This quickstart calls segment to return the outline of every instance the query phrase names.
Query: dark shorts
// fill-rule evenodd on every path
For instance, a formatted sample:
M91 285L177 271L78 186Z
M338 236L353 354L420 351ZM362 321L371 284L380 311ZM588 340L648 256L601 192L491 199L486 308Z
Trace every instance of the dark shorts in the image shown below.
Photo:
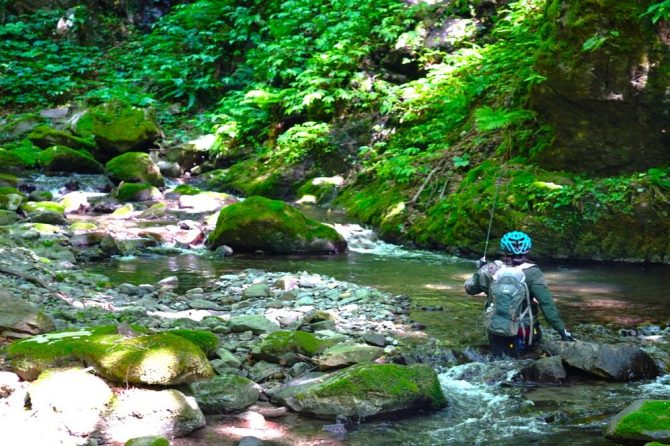
M511 337L501 336L489 333L489 338L491 353L494 358L508 357L517 358L526 353L530 352L535 347L542 337L542 333L540 327L536 324L533 328L532 346L528 344L528 337L521 334L520 335Z

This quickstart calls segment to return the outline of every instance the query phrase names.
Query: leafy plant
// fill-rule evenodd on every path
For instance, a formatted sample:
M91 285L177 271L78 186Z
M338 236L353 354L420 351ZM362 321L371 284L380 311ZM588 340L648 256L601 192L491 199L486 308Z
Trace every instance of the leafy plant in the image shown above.
M670 16L670 0L664 0L657 3L655 3L649 6L643 16L650 16L651 20L654 24L662 20L667 20Z

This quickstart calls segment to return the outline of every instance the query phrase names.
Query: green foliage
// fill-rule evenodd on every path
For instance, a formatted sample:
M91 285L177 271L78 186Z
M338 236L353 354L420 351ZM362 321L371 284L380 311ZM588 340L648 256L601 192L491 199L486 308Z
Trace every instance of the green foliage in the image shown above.
M330 146L329 133L330 129L328 124L324 123L310 122L294 126L281 135L277 140L277 147L272 154L272 158L278 158L290 164L300 161L309 154L322 155L334 149Z
M649 16L651 20L654 24L662 20L667 20L670 16L670 0L664 0L659 2L651 4L647 9L643 16Z

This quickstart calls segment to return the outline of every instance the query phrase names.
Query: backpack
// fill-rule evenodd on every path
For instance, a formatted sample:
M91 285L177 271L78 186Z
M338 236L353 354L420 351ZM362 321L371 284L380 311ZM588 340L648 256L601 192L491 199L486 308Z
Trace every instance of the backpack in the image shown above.
M523 270L534 265L527 263L513 267L496 262L496 270L489 285L489 295L484 316L485 326L489 333L496 335L510 337L522 334L527 340L528 345L532 344L532 335L533 317L531 308L530 295Z

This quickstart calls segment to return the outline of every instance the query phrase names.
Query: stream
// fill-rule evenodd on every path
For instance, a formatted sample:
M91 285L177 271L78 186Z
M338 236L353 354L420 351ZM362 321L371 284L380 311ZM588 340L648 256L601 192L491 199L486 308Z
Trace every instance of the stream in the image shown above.
M518 365L511 361L490 361L474 352L468 363L458 365L444 364L437 366L441 384L449 403L445 410L431 414L418 414L408 418L346 424L346 432L331 433L330 421L316 420L289 414L281 418L260 423L211 417L206 427L185 438L174 440L173 446L237 445L240 437L253 436L263 440L263 444L316 446L437 445L613 445L601 436L608 419L635 399L644 398L670 399L670 374L651 381L624 384L575 379L560 386L532 386L515 381L512 376ZM104 263L85 266L87 270L107 276L113 283L152 284L168 276L178 276L180 292L203 285L221 275L251 268L272 271L296 272L305 271L380 289L393 294L407 294L413 303L410 317L429 335L454 348L476 347L485 343L485 335L479 321L483 303L483 296L466 296L462 283L475 269L473 261L434 252L408 249L376 240L374 233L337 215L311 211L309 215L332 224L348 239L350 253L340 256L271 256L249 255L213 259L204 248L180 251L160 249L136 256L116 258ZM578 339L590 340L599 327L608 327L612 332L644 326L665 328L670 320L670 306L666 302L670 265L571 264L565 263L541 264L563 320ZM667 359L668 343L654 344L650 336L642 345L658 357ZM614 342L628 340L622 332ZM551 331L541 317L546 332Z

